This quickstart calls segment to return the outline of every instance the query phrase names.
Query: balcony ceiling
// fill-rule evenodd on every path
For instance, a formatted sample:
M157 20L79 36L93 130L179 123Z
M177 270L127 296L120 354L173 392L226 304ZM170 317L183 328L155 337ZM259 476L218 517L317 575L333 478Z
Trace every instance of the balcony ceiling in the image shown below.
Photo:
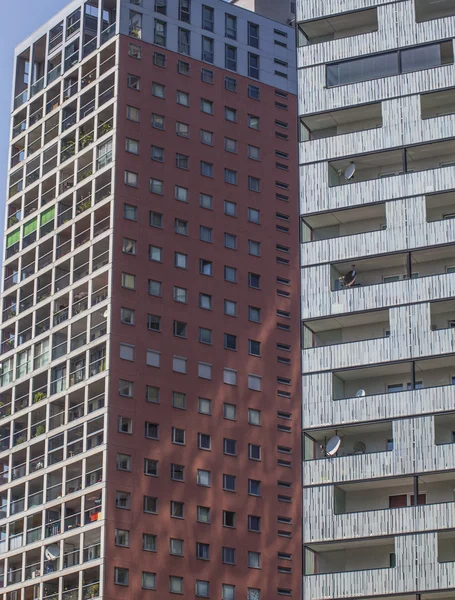
M382 310L350 315L344 317L325 319L321 319L304 323L315 333L324 331L328 331L336 329L349 328L353 328L362 325L367 325L375 323L388 323L389 310Z
M361 221L378 218L385 218L385 207L384 202L380 204L372 204L368 206L354 209L342 210L335 212L318 214L309 217L305 217L305 221L311 228L316 229L322 227L327 227L334 226L345 223L351 223L357 221ZM455 204L455 193L451 201Z

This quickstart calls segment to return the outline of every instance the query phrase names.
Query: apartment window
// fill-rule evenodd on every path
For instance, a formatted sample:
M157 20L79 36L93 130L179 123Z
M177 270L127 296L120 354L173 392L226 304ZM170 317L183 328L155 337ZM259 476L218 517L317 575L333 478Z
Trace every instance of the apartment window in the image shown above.
M182 502L176 502L175 500L171 500L171 517L173 517L176 519L183 519L184 513L184 503Z
M130 509L131 503L131 493L128 492L118 491L116 493L116 507L122 509Z
M177 576L170 576L169 579L169 591L172 593L183 594L183 577Z
M224 137L224 148L227 152L236 153L237 151L237 141L233 139Z
M237 204L233 202L225 200L224 203L224 214L228 216L235 217L237 216Z
M147 350L146 355L146 365L151 366L159 368L160 366L160 352L157 351Z
M209 591L209 583L208 581L196 580L195 592L196 596L201 597L208 598L210 594Z
M213 85L214 83L214 72L211 70L202 67L201 72L201 80L206 83Z
M132 460L130 455L123 454L121 453L117 453L117 470L126 471L131 471L131 468Z
M259 130L259 117L251 115L248 115L248 127L254 129Z
M182 288L177 286L174 286L174 292L173 297L176 302L185 303L187 303L188 293L186 288Z
M190 65L187 61L178 60L177 65L177 70L179 74L182 74L188 76L190 75Z
M253 47L255 48L259 48L259 25L254 23L248 22L248 33L247 31L248 39L248 45Z
M166 55L160 52L154 52L153 57L153 64L159 67L164 68L166 67Z
M249 320L253 322L260 323L261 321L261 309L256 307L249 306L248 309L248 316Z
M190 98L189 93L178 90L177 93L176 98L177 104L183 105L184 106L189 107L190 103Z
M134 255L136 254L136 240L129 239L127 238L123 238L122 243L122 251L127 254Z
M130 153L135 154L139 154L139 141L130 138L126 138L125 143L125 150Z
M200 206L205 209L212 210L212 205L213 199L211 195L201 193L200 196Z
M206 62L213 64L214 60L214 39L204 36L202 37L201 59Z
M258 100L260 99L260 88L254 85L249 85L248 88L248 96L253 99Z
M260 289L260 275L252 273L249 273L248 275L249 287Z
M154 386L146 385L146 396L145 398L147 402L158 403L160 402L160 390L158 387Z
M178 153L176 153L176 167L182 169L188 170L189 166L189 156Z
M226 13L225 16L225 37L235 40L237 39L237 18L234 16Z
M162 248L155 246L150 245L149 248L149 259L156 262L162 262Z
M198 412L202 414L211 415L211 400L209 399L199 397L198 400Z
M248 53L248 75L253 78L255 79L259 79L259 56L255 54L251 53Z
M127 108L127 119L135 122L139 122L140 120L140 110L137 108L128 105Z
M210 471L198 469L197 474L197 481L198 485L204 486L206 487L210 487L211 475Z
M179 556L183 556L184 554L184 540L180 539L172 538L170 538L169 543L169 551L171 555Z
M224 236L224 245L226 248L233 249L237 249L237 236L233 234L225 233Z
M205 161L201 161L200 164L200 171L201 175L208 177L213 177L213 164L209 163Z
M183 235L187 236L188 234L188 222L184 220L176 218L174 222L174 227L175 233L180 234L178 235Z
M141 59L142 57L142 47L136 44L130 43L128 45L128 55L132 57L137 59Z
M261 553L252 551L248 551L248 566L249 568L253 568L260 569L261 567Z
M199 307L203 309L210 310L212 309L212 296L207 294L201 293L199 295Z
M230 281L228 282L236 283L237 281L237 269L233 267L225 266L224 269L224 277L225 281Z
M223 368L223 381L225 384L232 385L237 385L237 371L232 369L227 368Z
M210 558L210 546L209 544L196 542L196 558L202 560L209 560Z
M133 172L127 171L125 171L124 176L124 181L126 185L134 187L138 187L138 174Z
M153 590L156 589L156 574L151 572L147 572L143 571L142 574L142 588L145 589L149 589Z
M165 128L165 120L164 116L156 114L152 114L151 124L154 128L162 130L166 129Z
M210 329L199 327L198 334L198 339L199 343L212 344L212 330Z
M135 290L136 276L132 274L126 273L122 273L122 287L127 288L125 289Z
M212 262L204 259L200 259L200 274L211 276L212 276Z
M187 337L187 324L184 322L174 320L173 325L173 332L175 336L185 338Z
M179 0L178 12L179 16L179 20L186 23L190 23L191 0Z
M236 552L235 548L226 547L222 547L222 562L225 564L235 565L236 559Z
M127 417L119 416L118 421L118 430L120 433L131 434L132 432L132 419L131 419Z
M212 32L214 31L214 9L211 7L202 4L202 29Z
M151 226L153 227L162 228L163 224L163 216L162 214L151 211L149 217L149 221Z
M231 439L227 438L224 438L223 443L223 448L224 454L235 456L236 456L236 440Z
M155 146L151 146L151 159L160 162L164 162L164 148Z
M175 187L175 199L180 201L183 202L188 202L188 189L177 185Z
M154 43L159 46L166 47L166 40L167 26L166 22L156 19L155 18L154 25Z
M132 205L126 204L124 204L124 218L128 220L136 221L137 219L137 207Z
M201 111L208 114L213 114L213 102L209 100L201 98Z
M225 300L224 301L224 312L226 315L235 317L236 315L237 304L235 301Z
M248 493L249 495L260 496L261 494L261 482L257 480L248 479Z
M148 280L148 293L153 296L156 296L161 297L162 293L162 283L158 281L154 280Z
M237 48L229 45L225 45L225 68L232 71L237 71Z
M182 373L182 374L186 374L187 370L187 359L183 357L180 357L174 356L172 365L174 373L175 372Z
M171 480L178 481L184 481L184 467L183 465L173 464L172 462L171 467Z
M261 521L260 517L252 515L248 515L248 530L251 531L256 532L260 532L260 529Z
M237 120L237 110L229 107L225 107L225 118L227 121L236 122Z
M223 516L222 514L223 522L223 526L228 527L230 527L234 528L236 523L236 513L231 511L223 511Z
M128 344L122 344L121 342L120 347L120 357L121 359L130 361L134 361L134 346L132 346Z
M129 88L139 91L140 90L141 82L141 78L138 76L130 74L128 74L127 79L127 84Z
M207 450L211 450L211 436L207 434L199 433L198 434L198 448L201 449Z
M261 460L261 445L251 444L249 442L248 447L248 458L252 460Z
M259 224L260 224L260 211L256 209L250 208L248 208L248 221L252 223Z
M197 506L197 521L203 523L210 523L210 508L208 507L201 506Z
M174 392L176 391L172 392L172 405L173 407L178 409L185 410L186 408L186 394L182 392Z
M236 351L236 346L237 338L235 335L229 334L224 334L224 348L227 349Z
M260 242L259 242L252 240L248 240L248 253L251 255L256 256L260 256L261 254L261 247Z
M252 159L253 160L260 160L260 148L255 146L249 145L248 146L248 158Z
M118 585L122 585L127 586L129 585L129 569L118 567L114 567L114 583Z
M237 171L235 171L231 169L225 168L224 173L224 178L225 182L233 185L237 185Z
M236 405L231 404L227 403L223 403L223 417L228 420L236 420Z
M176 122L176 134L181 137L189 138L189 125L185 123L180 122Z
M166 15L167 1L168 0L155 0L155 2L154 11L160 14Z
M159 425L155 423L147 422L145 424L145 438L157 440L159 439Z
M225 76L225 89L232 92L237 92L237 80L231 77Z
M204 379L211 380L212 378L212 366L211 364L199 362L198 365L198 375L199 377Z
M182 28L178 28L178 52L185 55L190 56L190 35L191 35L190 31Z
M213 146L213 133L205 130L201 130L200 135L201 143L208 145Z
M125 380L120 379L119 382L119 394L120 396L131 397L133 396L133 382Z
M255 356L259 356L261 355L260 350L260 342L258 341L252 340L248 340L248 350L249 354Z
M260 179L255 177L249 176L248 177L248 190L256 192L260 192Z
M184 429L172 427L172 443L177 444L184 445L185 443L185 431Z
M148 513L157 514L158 510L157 505L157 498L155 497L148 496L144 496L144 512Z
M256 409L248 409L248 423L253 425L260 426L261 422L261 411Z
M156 552L157 548L157 536L153 534L143 533L143 544L142 548L145 552L146 551Z
M121 313L120 317L122 323L130 325L134 325L135 321L135 311L132 309L130 309L122 307L121 309Z

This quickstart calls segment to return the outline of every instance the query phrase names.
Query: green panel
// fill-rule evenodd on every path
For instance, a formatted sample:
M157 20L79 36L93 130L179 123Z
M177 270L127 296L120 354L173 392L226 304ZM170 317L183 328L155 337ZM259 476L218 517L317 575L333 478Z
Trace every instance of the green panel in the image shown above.
M55 206L50 208L41 214L40 221L40 225L42 226L51 221L53 221L55 214Z
M23 226L23 237L25 237L36 231L37 227L37 218L34 218L34 219L30 221Z
M6 247L9 247L16 243L20 240L20 229L18 229L8 235L7 238Z

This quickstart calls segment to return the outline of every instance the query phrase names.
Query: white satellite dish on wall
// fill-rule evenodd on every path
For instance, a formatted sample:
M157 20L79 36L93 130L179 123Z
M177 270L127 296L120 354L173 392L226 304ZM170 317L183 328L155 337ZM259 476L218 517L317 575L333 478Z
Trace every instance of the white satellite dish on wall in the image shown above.
M337 435L333 436L335 437L330 438L326 445L326 455L330 457L334 456L338 451L340 447L341 443L341 438Z
M346 180L350 180L354 175L356 170L356 167L354 162L351 162L344 172L344 177Z
M56 544L52 544L45 549L45 555L46 559L50 560L54 560L58 558L60 555L60 549L58 545Z
M363 397L367 394L366 393L364 389L360 389L356 392L355 396L358 397Z

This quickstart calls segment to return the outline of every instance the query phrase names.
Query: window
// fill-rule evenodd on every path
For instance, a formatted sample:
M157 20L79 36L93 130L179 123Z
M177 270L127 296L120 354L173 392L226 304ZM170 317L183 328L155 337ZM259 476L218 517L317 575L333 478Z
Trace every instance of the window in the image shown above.
M126 185L134 187L138 187L138 174L133 172L125 171L124 177L124 181Z
M150 190L151 192L159 195L163 195L164 191L164 185L163 181L157 179L151 178L150 181Z
M212 241L212 228L207 227L203 226L200 226L200 240L203 241L211 243ZM211 206L211 195L210 198L210 204Z
M211 276L212 274L212 262L204 259L200 259L200 274Z
M188 170L189 166L189 156L178 153L176 153L176 167L182 169Z
M187 299L188 295L187 289L176 286L174 286L174 290L173 297L176 302L185 303L187 303Z
M166 129L165 128L165 120L164 116L156 114L152 114L151 124L154 128L162 130Z
M213 102L209 100L201 98L201 111L208 114L213 114Z
M136 254L136 241L131 239L125 238L123 238L122 243L122 251L127 254L134 255Z
M127 108L127 119L135 122L139 122L140 120L140 110L137 108L128 105Z
M235 587L234 585L226 584L222 584L222 600L234 600L235 596Z
M167 26L166 22L156 19L155 18L154 25L154 43L159 46L166 47L166 40Z
M157 546L156 542L157 540L157 536L152 534L144 533L143 534L143 544L142 548L145 552L146 551L156 552Z
M237 110L229 107L225 107L225 119L232 122L236 122L237 120Z
M224 345L225 349L236 350L236 346L237 338L235 335L229 334L224 334Z
M231 404L227 403L223 403L223 416L225 419L232 420L236 420L236 405Z
M197 580L195 590L196 596L200 597L204 597L208 598L210 594L209 591L209 583L210 582L206 581Z
M169 589L171 593L183 594L183 577L175 576L170 576L169 579Z
M235 456L236 456L236 440L231 439L227 438L224 438L223 443L223 448L224 454Z
M248 53L248 75L253 78L255 79L259 79L259 56L255 54L251 53Z
M161 297L162 293L162 286L161 282L154 280L148 280L148 293L153 296L156 296Z
M237 281L237 269L233 267L225 266L224 269L224 277L225 281L230 281L228 282L236 283Z
M186 338L187 336L187 325L185 322L177 321L174 320L173 325L173 332L175 336Z
M187 236L188 234L188 222L184 220L176 218L174 222L174 227L175 233Z
M248 515L248 530L251 531L256 532L260 532L260 517L252 515Z
M125 289L135 290L136 275L126 273L122 273L122 287L127 288Z
M256 192L260 192L260 179L255 177L249 176L248 177L248 190Z
M164 148L155 146L152 145L151 150L151 159L160 162L164 162Z
M197 506L197 521L203 523L210 523L210 508L208 507L201 506Z
M261 355L260 350L260 342L258 341L252 340L248 340L248 351L250 355L259 356Z
M183 357L178 357L174 356L173 359L173 371L176 372L186 374L187 370L187 359Z
M226 233L224 235L224 245L226 248L233 249L237 249L237 236L232 234Z
M250 208L248 208L248 221L256 224L260 224L260 211L256 209Z
M211 70L202 67L201 72L201 80L206 83L213 85L214 83L214 72Z
M248 240L248 253L251 255L256 256L260 256L261 254L261 247L260 242L259 242L252 240Z
M170 509L171 513L171 517L178 518L184 518L184 504L183 502L171 501Z
M211 364L199 362L198 365L198 376L201 378L211 380L212 376L212 366Z
M141 59L142 57L142 50L141 46L138 45L133 43L129 43L128 46L128 55L132 57L137 59Z
M177 185L175 187L175 199L184 202L188 202L188 189Z
M145 589L152 589L152 590L156 589L156 574L151 572L147 572L143 571L142 574L142 588Z
M259 25L254 23L248 22L248 45L253 47L255 48L259 48Z
M176 96L176 100L178 105L179 104L188 107L190 104L190 98L189 93L178 90Z
M248 309L248 317L250 321L260 323L261 321L261 309L256 307L249 306Z
M145 422L145 437L149 439L159 440L159 425L155 423L147 422Z
M189 138L189 125L185 123L180 122L176 122L176 134L181 137Z
M249 568L253 568L260 569L261 567L260 561L261 555L259 552L248 551L248 566Z
M225 89L232 92L236 92L237 90L237 81L236 79L231 77L225 76Z
M212 308L212 296L207 294L200 293L199 296L199 307L207 310L211 310Z
M134 325L135 321L135 311L132 309L130 309L122 307L121 310L121 322L125 324L132 325Z
M254 129L259 130L259 117L251 115L248 115L248 127Z
M202 36L201 60L213 64L214 60L214 39L204 36Z
M162 248L155 246L150 245L149 248L149 259L156 262L162 262Z
M198 401L198 412L202 414L211 415L211 400L204 398L200 398L199 396Z
M209 560L210 556L210 545L205 543L201 543L197 542L196 545L196 558L202 560Z
M210 483L211 475L210 471L198 469L197 474L197 481L198 485L204 486L206 487L210 487Z
M260 99L260 88L254 85L249 85L248 88L248 96L253 99L258 100Z
M131 456L125 454L117 453L117 470L126 471L131 471Z
M122 585L127 586L129 585L129 569L117 567L114 567L114 583L118 585Z
M211 450L211 436L207 434L198 433L198 448L201 449L207 450Z
M135 140L130 138L126 138L125 143L125 150L130 153L135 154L139 154L139 144L138 140Z
M229 385L236 385L237 383L237 371L232 369L227 368L223 368L223 382Z
M130 509L131 501L131 493L128 492L118 491L116 493L116 506L117 508L126 509Z
M226 547L222 547L222 562L225 564L235 565L236 559L236 552L235 548Z
M157 506L157 498L155 497L148 496L144 496L144 512L148 513L157 514L158 511Z
M120 347L120 358L124 360L134 361L134 346L133 346L126 344L122 344L121 342Z
M260 275L252 273L249 273L248 275L249 287L260 289Z
M128 220L136 221L137 219L137 207L132 205L126 204L124 204L124 218Z
M183 429L172 427L172 443L177 444L184 445L185 443L185 430Z
M208 145L213 146L213 133L205 130L201 130L200 135L201 144L202 143Z
M261 422L261 411L256 409L248 409L248 423L253 425L260 426Z
M260 496L261 494L261 482L257 480L248 479L248 493L249 495Z
M154 386L146 385L146 398L145 398L147 402L158 403L160 402L160 390L158 387Z
M200 343L211 344L212 342L212 330L210 329L199 327L198 339Z
M169 551L171 555L182 556L184 555L184 540L180 539L172 538L170 538L169 543Z
M248 458L254 460L261 460L261 446L254 444L248 444Z
M229 45L225 45L225 68L232 71L237 71L237 48Z
M202 5L202 29L212 32L214 31L214 9L208 6Z
M174 391L172 393L172 406L175 408L182 409L186 409L186 394L182 392L178 392Z
M205 194L201 193L200 196L200 207L210 210L212 210L212 196Z
M236 513L231 511L223 511L223 526L228 527L235 527L236 519Z
M188 76L189 76L190 72L190 65L187 61L178 60L177 65L177 69L178 73Z
M226 315L235 317L236 315L237 303L234 301L228 300L224 300L224 312Z
M158 476L158 461L153 459L145 458L144 461L144 474L150 476L154 476L154 477Z
M235 40L237 39L237 18L234 16L226 13L225 18L225 37Z
M158 52L154 52L153 57L153 64L159 67L164 68L166 67L166 55L162 53Z
M151 211L150 214L150 225L154 227L161 228L162 228L163 224L163 216L162 214Z
M171 467L171 480L180 481L184 481L184 467L183 465L173 464L172 462Z
M201 175L208 177L213 177L213 164L209 163L205 161L201 161L200 164L200 171Z
M131 397L133 396L133 382L121 379L119 381L119 394L120 396Z
M225 182L233 185L237 185L237 171L235 171L231 169L225 168L224 171L224 178Z
M190 41L191 31L178 27L178 52L185 55L190 56Z
M190 23L191 0L179 0L179 20L186 23Z
M129 88L140 91L140 85L141 79L139 76L131 75L133 74L128 74L127 79L127 84Z
M131 419L127 417L119 416L118 421L118 430L120 433L131 434L132 432L132 419Z
M155 0L155 4L154 8L155 12L165 15L166 15L166 10L167 0Z

